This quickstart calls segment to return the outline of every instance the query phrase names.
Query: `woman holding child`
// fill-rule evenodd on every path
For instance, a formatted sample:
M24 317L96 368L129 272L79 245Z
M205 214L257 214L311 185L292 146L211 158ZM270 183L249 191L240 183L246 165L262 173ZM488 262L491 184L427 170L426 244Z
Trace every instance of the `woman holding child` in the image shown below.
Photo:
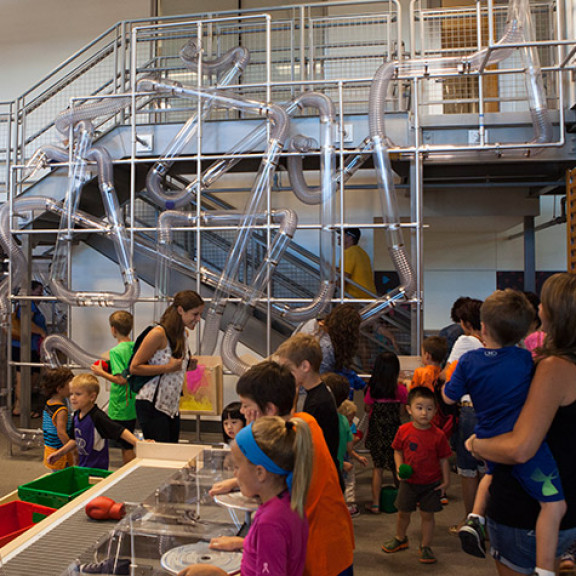
M576 538L576 447L573 440L576 436L576 274L555 274L545 282L542 290L540 316L546 337L527 400L512 432L488 439L481 439L471 436L466 444L473 456L501 463L495 467L487 513L491 548L499 575L534 574L535 558L535 525L539 510L538 502L527 495L512 475L512 464L525 462L532 457L546 438L558 466L568 508L561 525L558 552L562 553ZM544 490L547 478L542 478Z
M158 325L147 334L131 362L130 371L134 375L155 376L143 386L136 398L136 413L145 438L161 442L178 443L180 428L179 403L189 358L187 329L193 330L200 321L204 306L202 298L194 290L179 291L174 297L172 303L164 312Z

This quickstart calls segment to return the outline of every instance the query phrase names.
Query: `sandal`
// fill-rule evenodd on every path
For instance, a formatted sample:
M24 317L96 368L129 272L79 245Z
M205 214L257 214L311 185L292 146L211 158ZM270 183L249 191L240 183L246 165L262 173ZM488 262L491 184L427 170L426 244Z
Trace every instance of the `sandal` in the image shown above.
M365 507L365 511L375 515L380 514L380 510L379 505L371 504L366 504Z

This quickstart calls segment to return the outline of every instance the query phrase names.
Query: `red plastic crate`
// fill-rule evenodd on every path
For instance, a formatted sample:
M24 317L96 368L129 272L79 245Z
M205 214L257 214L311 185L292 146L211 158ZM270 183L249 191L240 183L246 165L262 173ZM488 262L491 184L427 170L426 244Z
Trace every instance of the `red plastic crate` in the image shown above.
M53 513L55 509L27 502L18 500L0 505L0 547L2 547L43 519Z

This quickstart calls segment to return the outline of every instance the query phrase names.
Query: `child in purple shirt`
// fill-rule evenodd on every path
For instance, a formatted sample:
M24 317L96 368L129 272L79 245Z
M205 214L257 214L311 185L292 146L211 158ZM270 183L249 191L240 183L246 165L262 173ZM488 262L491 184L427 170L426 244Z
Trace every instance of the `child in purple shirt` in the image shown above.
M108 417L95 403L100 390L97 377L91 374L79 374L70 381L70 402L74 411L74 440L70 440L61 448L48 456L48 462L54 461L75 449L78 451L78 465L82 467L108 469L109 464L108 439L123 440L134 446L138 443L136 438L130 431Z
M272 576L301 576L304 570L308 533L308 525L304 512L304 506L312 473L312 461L313 453L311 433L307 424L297 417L287 420L274 416L261 418L239 431L231 447L236 477L242 494L248 497L260 497L262 504L256 513L249 531L243 542L243 554L241 566L241 576L259 576L266 573ZM220 537L212 540L211 548L238 550L238 537ZM188 566L178 576L191 576L205 572L206 564ZM226 576L226 572L211 565L210 574Z

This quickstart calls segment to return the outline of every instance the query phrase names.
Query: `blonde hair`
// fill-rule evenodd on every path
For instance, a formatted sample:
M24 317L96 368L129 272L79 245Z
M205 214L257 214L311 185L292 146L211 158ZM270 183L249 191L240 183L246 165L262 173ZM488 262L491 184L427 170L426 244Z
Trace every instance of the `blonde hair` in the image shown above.
M305 421L299 418L293 418L287 421L277 416L268 416L257 419L252 426L252 431L254 439L263 452L276 464L283 469L293 473L293 478L291 496L291 508L303 517L313 466L313 446L311 432Z
M100 386L98 380L96 376L90 373L82 373L74 376L70 382L70 389L77 388L82 388L91 393L96 393L97 396L100 391Z
M338 408L338 412L344 416L349 419L355 416L357 412L357 407L355 403L350 400L344 400Z

